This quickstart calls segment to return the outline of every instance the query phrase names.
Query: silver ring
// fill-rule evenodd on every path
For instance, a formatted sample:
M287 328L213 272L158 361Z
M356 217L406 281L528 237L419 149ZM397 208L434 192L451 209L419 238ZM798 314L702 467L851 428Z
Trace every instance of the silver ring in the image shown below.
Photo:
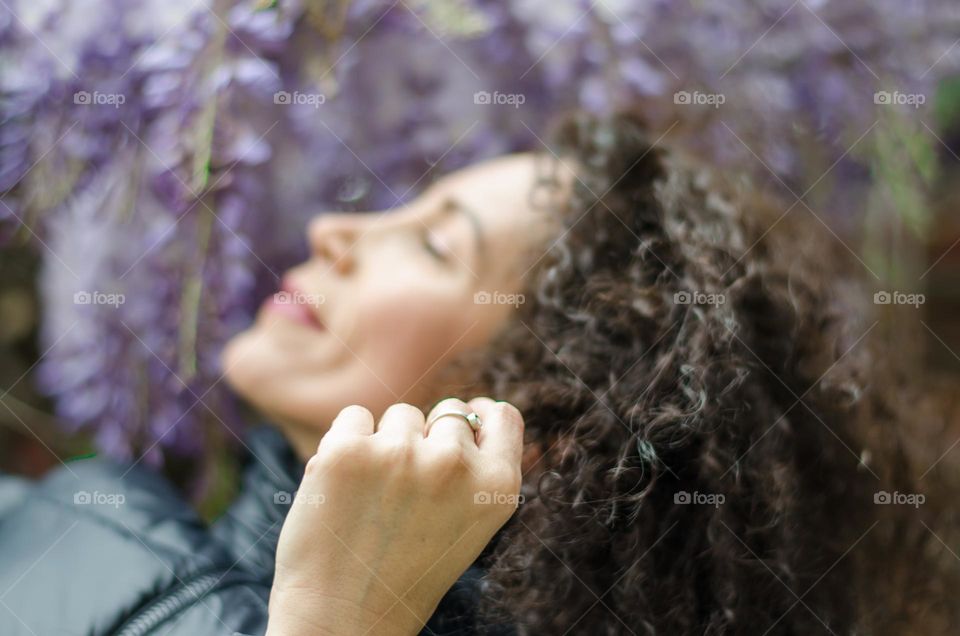
M475 434L482 427L482 423L478 414L472 411L468 413L457 411L446 411L437 414L427 422L427 429L428 433L434 422L445 416L456 416L462 418L470 427Z

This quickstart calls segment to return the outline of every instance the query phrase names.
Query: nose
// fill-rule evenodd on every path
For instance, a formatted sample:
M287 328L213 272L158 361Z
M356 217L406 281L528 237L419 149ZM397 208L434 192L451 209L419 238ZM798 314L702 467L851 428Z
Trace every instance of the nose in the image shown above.
M329 267L341 275L349 274L355 266L356 255L352 253L358 234L358 215L325 213L310 221L307 232L309 245L314 258L321 260Z

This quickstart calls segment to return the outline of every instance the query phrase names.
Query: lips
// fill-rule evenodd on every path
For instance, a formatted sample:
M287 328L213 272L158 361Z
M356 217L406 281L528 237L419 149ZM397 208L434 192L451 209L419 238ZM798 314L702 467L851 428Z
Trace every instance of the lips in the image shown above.
M319 318L317 307L323 302L323 297L318 294L307 294L288 277L284 277L280 290L266 299L260 309L280 315L292 321L314 329L324 330L325 327Z

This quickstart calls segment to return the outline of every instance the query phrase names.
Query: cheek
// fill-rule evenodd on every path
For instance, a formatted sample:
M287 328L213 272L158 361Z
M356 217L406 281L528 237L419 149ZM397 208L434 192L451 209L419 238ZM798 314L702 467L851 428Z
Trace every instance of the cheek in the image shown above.
M472 305L464 305L458 293L440 288L420 289L407 287L383 290L367 299L359 309L356 328L353 334L351 347L359 354L363 361L387 383L405 390L433 368L439 367L438 361L447 351L453 352L470 326L469 311Z

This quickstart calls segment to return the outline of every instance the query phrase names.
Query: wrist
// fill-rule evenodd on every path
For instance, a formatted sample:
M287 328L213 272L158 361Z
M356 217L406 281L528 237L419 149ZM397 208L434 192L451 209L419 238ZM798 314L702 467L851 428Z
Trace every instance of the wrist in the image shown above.
M366 633L390 636L412 636L418 634L435 607L425 612L414 607L410 599L393 597L391 601L359 603L342 598L317 593L316 589L304 590L278 589L276 585L271 592L267 636L350 636Z

